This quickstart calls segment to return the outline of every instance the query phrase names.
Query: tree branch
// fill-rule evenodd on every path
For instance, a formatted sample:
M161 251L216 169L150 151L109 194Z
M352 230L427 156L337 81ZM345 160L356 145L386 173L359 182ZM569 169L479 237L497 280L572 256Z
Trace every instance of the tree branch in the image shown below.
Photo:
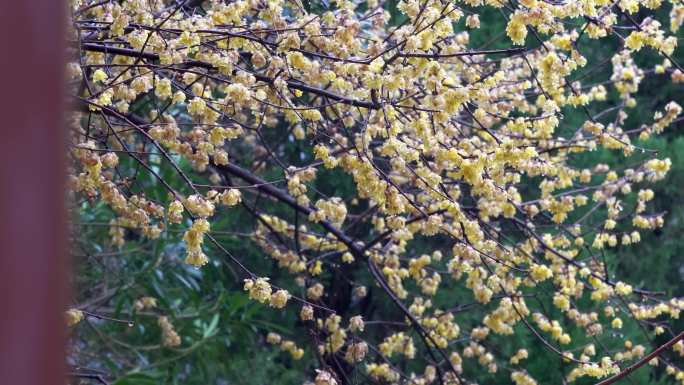
M684 339L684 331L683 331L666 343L662 345L640 360L626 368L619 373L611 377L596 384L597 385L608 385L613 383L627 376L637 369L645 364L679 341Z

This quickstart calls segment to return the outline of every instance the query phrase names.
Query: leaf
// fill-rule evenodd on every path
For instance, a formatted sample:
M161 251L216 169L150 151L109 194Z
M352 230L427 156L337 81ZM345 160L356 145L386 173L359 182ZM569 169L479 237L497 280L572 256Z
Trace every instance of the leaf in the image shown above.
M182 283L187 287L190 289L195 290L199 290L199 287L196 282L192 278L188 279L182 275L174 271L173 275Z
M218 313L215 313L209 325L205 329L203 334L203 338L207 338L213 335L216 331L217 326L220 318Z
M158 379L154 376L148 374L142 373L134 373L121 377L112 383L112 385L155 385L159 383Z

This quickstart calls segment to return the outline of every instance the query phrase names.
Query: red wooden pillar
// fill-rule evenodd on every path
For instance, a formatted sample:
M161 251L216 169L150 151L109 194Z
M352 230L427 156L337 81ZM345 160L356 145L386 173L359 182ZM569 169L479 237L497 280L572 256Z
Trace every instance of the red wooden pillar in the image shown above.
M15 385L64 385L64 343L65 326L63 314L65 301L67 262L65 248L64 182L65 126L63 117L64 27L65 3L58 0L6 1L0 9L0 152L0 383Z

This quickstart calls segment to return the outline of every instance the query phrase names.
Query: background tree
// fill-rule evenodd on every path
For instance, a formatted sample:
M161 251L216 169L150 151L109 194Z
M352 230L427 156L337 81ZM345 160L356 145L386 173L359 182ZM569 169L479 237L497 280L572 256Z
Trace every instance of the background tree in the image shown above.
M675 345L628 379L636 383L682 381L681 359L684 343L676 341L681 293L681 202L682 139L664 129L680 124L682 70L676 34L684 18L684 6L678 2L427 1L303 3L296 1L134 1L79 1L72 5L70 85L74 98L71 178L76 295L66 317L74 333L69 356L74 382L114 379L117 384L176 383L380 384L537 383L594 383L617 374L669 340Z

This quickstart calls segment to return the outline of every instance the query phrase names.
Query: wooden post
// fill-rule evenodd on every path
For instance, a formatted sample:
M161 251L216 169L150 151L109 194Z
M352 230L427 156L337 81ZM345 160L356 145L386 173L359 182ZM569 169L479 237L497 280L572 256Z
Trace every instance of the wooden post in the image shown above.
M63 314L65 304L67 261L65 249L64 181L65 127L63 113L64 35L65 3L58 0L34 0L30 1L11 1L4 4L0 13L0 120L0 379L0 383L16 385L64 385L64 346L65 324Z

